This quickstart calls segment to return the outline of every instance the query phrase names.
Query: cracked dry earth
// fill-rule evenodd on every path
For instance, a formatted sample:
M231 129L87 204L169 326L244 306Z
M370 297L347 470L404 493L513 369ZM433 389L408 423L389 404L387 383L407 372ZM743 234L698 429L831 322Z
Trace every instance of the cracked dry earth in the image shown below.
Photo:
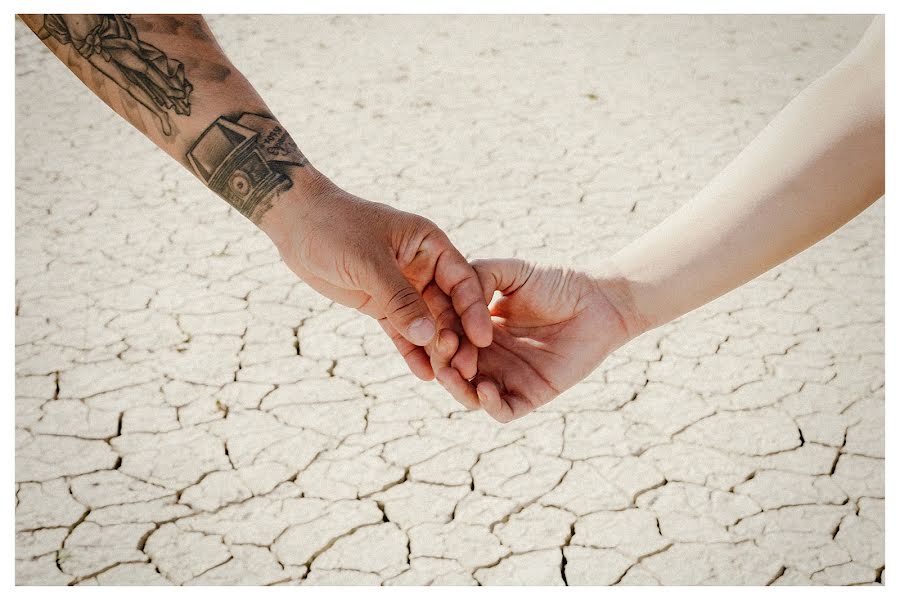
M16 366L16 575L18 584L865 584L884 579L883 199L825 242L733 293L620 349L584 382L538 412L506 426L463 410L436 385L414 380L375 323L316 295L285 268L266 238L94 98L19 23L17 27ZM659 221L723 167L787 101L851 49L869 21L866 17L252 17L209 18L225 49L258 88L313 162L349 190L435 219L468 256L521 256L588 268Z

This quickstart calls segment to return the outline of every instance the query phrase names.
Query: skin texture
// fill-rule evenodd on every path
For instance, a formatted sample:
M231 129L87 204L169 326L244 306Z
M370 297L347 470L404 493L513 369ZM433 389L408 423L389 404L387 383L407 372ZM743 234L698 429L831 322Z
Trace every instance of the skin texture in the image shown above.
M568 269L540 267L519 259L476 261L474 265L485 290L498 291L502 296L490 307L494 324L493 343L478 355L478 374L472 382L467 382L454 368L445 366L437 370L438 380L465 406L482 406L487 413L500 422L507 422L525 415L548 402L589 374L610 353L630 339L625 320L613 300L620 293L617 281L591 277Z
M425 346L435 348L443 328L463 338L452 364L470 378L474 374L478 348L490 344L492 331L490 317L476 273L437 225L425 218L356 197L336 186L312 166L251 85L226 57L200 15L19 15L42 40L97 96L270 236L287 265L310 286L336 302L355 308L378 320L414 373L427 381L435 376ZM446 295L451 299L450 309L433 303Z
M350 195L323 178L313 187L315 191L303 201L287 199L276 205L263 219L262 227L269 232L286 264L313 289L334 300L375 318L390 337L414 374L425 380L433 379L434 370L422 344L434 349L437 339L432 340L433 330L419 336L404 335L416 320L433 315L439 332L464 340L453 360L455 366L469 377L474 376L478 347L489 346L491 339L490 321L481 286L475 272L440 229L428 219Z
M658 326L696 308L737 287L809 247L840 227L884 194L884 26L881 18L875 20L853 52L789 103L743 152L693 199L659 225L618 253L612 261L628 280L635 303L634 311L644 329Z
M504 296L492 307L495 343L478 356L478 377L470 383L446 368L438 372L439 381L463 404L471 404L477 392L486 411L502 423L528 414L592 371L614 349L634 337L697 308L761 274L832 233L884 194L884 19L876 18L853 53L795 98L723 172L673 215L614 255L599 274L591 275L538 267L518 261L487 261L474 265L485 289L498 289Z
M312 167L243 76L229 63L200 15L135 15L124 19L135 28L131 35L174 61L165 73L184 84L177 86L147 67L144 51L105 48L92 34L109 30L107 15L80 15L55 28L75 35L45 35L46 15L22 15L23 19L76 75L104 101L270 235L286 264L312 287L328 297L378 319L415 374L425 380L435 376L465 407L483 407L496 419L509 422L548 402L592 371L610 352L644 331L670 321L739 286L827 236L881 196L884 190L884 21L877 18L855 51L791 102L729 167L671 217L612 257L599 274L582 274L515 261L489 260L469 266L444 233L427 219L356 197L339 188ZM272 186L248 202L227 192L242 170L227 161L213 161L222 178L204 176L193 151L215 123L236 123L247 113L263 118L243 124L236 137L253 142L263 164L274 173ZM157 102L123 72L150 77L170 101ZM502 295L489 314L486 304L495 290ZM111 60L126 70L113 70Z

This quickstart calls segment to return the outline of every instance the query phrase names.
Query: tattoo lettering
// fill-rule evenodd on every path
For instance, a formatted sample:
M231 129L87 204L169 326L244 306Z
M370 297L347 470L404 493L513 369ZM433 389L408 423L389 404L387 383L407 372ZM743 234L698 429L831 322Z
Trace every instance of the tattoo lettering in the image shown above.
M93 66L150 111L156 118L164 135L171 135L172 129L168 111L173 110L176 114L189 115L192 86L185 76L183 64L166 56L161 50L139 38L129 15L117 14L46 14L44 18L43 26L37 33L42 40L52 36L60 43L70 45Z
M284 128L274 118L251 113L243 113L236 119L221 116L199 136L187 153L187 160L198 177L246 217L257 223L271 206L278 194L291 187L292 182L286 171L289 165L305 166L308 162Z

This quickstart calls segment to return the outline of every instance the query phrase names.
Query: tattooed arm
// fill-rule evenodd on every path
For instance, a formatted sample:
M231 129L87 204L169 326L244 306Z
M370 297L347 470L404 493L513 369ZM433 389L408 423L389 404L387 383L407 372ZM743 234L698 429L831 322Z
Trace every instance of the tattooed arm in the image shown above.
M313 168L252 86L225 56L203 18L198 15L20 15L24 22L102 100L270 236L288 266L314 289L334 300L377 318L417 376L429 380L437 368L453 366L465 377L474 376L477 348L491 343L490 318L476 274L440 229L427 219L356 197L342 190ZM422 347L430 343L433 349L443 340L440 362L430 359ZM460 343L445 328L464 335Z
M316 175L296 146L278 124L252 86L228 60L215 41L202 17L186 15L66 15L22 15L22 19L44 42L96 95L251 220L260 224L271 199L296 179L301 186Z

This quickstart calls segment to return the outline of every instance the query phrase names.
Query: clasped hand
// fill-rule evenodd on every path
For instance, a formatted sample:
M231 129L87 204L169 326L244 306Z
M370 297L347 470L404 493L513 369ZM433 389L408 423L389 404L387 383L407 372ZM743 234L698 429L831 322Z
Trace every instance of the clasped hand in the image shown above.
M622 307L623 292L613 276L594 277L567 269L541 267L516 259L474 261L470 265L437 226L425 218L352 196L323 177L312 193L283 199L268 213L262 227L272 238L286 264L312 288L341 304L354 308L378 320L416 377L425 380L437 379L455 399L470 409L482 408L500 423L516 419L543 405L585 377L613 350L633 336ZM491 303L495 291L500 298Z

